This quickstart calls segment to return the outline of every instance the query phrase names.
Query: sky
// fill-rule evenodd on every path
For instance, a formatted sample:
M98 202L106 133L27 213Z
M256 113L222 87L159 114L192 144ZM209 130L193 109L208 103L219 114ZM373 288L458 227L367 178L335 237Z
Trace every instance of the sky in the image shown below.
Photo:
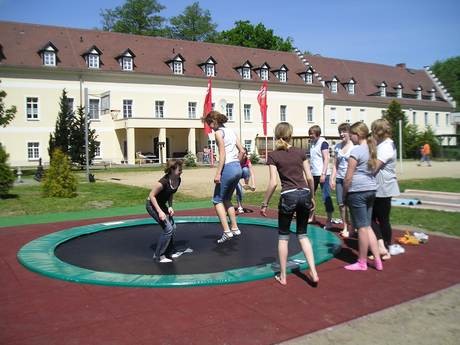
M273 29L275 34L283 38L291 37L298 49L327 57L363 61L391 65L403 63L412 68L422 68L437 61L460 55L460 0L299 0L295 1L247 0L203 0L198 2L202 8L210 11L213 20L219 31L227 30L233 27L235 21L248 20L254 24L262 23L268 28ZM102 28L100 13L102 9L112 9L123 4L126 0L81 0L77 1L55 0L0 0L0 21L11 21L89 29ZM193 4L193 0L157 0L167 8L159 14L166 18L181 14L187 5Z

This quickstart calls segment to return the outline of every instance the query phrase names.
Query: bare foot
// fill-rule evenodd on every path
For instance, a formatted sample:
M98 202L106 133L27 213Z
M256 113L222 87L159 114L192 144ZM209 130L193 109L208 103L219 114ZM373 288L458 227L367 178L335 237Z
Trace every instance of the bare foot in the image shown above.
M280 283L280 284L284 286L287 285L286 278L282 279L280 275L275 275L275 280Z

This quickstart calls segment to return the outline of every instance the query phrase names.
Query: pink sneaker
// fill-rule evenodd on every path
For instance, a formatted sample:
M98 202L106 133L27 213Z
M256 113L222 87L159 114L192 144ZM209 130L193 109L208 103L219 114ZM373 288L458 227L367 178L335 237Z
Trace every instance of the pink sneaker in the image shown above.
M367 269L367 262L359 260L356 263L345 266L344 268L351 271L366 271Z
M382 261L381 259L375 259L374 262L374 267L377 271L381 271L383 270L383 266Z

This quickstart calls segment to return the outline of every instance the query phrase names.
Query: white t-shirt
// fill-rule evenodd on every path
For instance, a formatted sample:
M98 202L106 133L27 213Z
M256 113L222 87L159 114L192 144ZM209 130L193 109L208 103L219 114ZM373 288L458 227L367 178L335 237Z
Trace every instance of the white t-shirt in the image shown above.
M343 143L341 142L335 146L334 152L335 150L336 168L336 178L340 178L344 180L348 166L348 160L350 156L351 151L354 146L351 142L351 146L348 151L344 153L342 149Z
M225 150L225 164L236 161L239 161L239 151L236 145L236 141L237 139L236 135L233 130L230 129L225 127L218 128L223 132L223 138Z
M388 138L377 146L377 159L383 163L382 168L376 173L377 188L376 197L382 197L380 198L398 196L400 192L397 180L396 171L397 157L397 153L396 148L392 139Z

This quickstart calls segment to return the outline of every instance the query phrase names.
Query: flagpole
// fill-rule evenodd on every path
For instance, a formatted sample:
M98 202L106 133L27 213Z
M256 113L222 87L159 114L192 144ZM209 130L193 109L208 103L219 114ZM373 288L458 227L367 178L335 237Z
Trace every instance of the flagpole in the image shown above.
M265 135L265 162L267 162L268 156L268 142L267 135Z

